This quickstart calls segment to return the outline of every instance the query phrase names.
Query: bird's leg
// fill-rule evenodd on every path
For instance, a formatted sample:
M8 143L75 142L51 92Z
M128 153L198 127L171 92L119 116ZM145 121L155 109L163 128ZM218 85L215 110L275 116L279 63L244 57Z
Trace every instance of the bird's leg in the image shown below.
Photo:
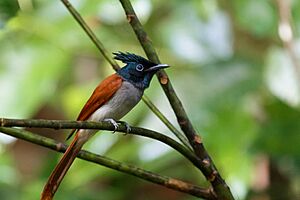
M114 132L118 129L119 125L118 124L114 119L110 118L107 118L102 121L106 122L110 122L114 127L114 129L113 133L116 133Z
M126 127L126 131L125 135L129 133L131 131L131 127L130 126L127 122L123 121L117 121L117 123L122 124Z
M109 122L114 126L114 130L113 132L114 134L117 129L118 129L119 125L120 124L124 125L126 127L126 131L125 135L129 133L131 131L131 127L130 126L127 122L123 121L115 121L115 120L111 118L107 118L102 121Z

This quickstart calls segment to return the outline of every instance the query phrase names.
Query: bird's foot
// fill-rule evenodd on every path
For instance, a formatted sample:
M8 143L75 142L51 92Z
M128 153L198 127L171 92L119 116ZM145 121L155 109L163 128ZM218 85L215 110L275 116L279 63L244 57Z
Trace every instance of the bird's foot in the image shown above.
M119 127L119 124L121 124L125 126L126 127L126 131L125 135L129 133L131 131L131 127L130 126L127 122L123 121L115 121L115 120L111 118L106 118L108 119L105 119L102 121L109 122L114 126L114 130L113 132L114 134Z
M112 118L109 118L105 119L102 121L109 122L114 126L114 130L113 133L115 133L119 126L117 122L113 119Z
M130 126L127 122L123 121L116 121L120 124L122 124L126 127L126 131L125 135L126 135L131 131L131 127Z

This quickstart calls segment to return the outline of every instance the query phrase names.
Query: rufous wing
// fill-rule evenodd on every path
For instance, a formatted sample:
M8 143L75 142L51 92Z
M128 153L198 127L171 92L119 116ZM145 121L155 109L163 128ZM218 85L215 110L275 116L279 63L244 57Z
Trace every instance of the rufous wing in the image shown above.
M108 77L101 82L96 88L82 109L78 117L77 116L77 121L84 121L88 119L95 111L111 99L112 97L121 86L122 84L123 79L117 74L113 74ZM73 134L76 130L76 129L72 130L72 131L67 139L69 139Z
M81 149L85 142L85 141L79 139L79 135L77 134L71 144L67 149L62 158L51 174L47 182L41 195L41 200L52 200L53 197L64 177L77 155ZM81 111L77 119L81 121L88 120L91 115L100 107L110 100L112 97L121 86L123 81L121 77L117 74L113 74L101 82L96 88ZM72 130L70 137L76 130Z

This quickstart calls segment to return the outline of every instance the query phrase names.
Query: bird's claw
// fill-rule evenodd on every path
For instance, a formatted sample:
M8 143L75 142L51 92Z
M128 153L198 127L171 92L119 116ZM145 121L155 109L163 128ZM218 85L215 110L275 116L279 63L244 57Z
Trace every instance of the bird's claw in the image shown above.
M123 121L116 121L121 124L122 124L126 127L126 131L125 135L129 133L131 131L131 127L130 126L127 122Z
M130 126L127 122L121 121L115 121L115 120L111 118L106 118L108 119L104 119L103 121L111 123L114 127L114 131L113 132L114 134L119 127L119 124L123 124L126 128L126 132L125 135L129 133L131 131L131 127Z
M112 118L109 118L105 119L102 121L109 122L114 126L114 130L113 133L115 133L119 126L117 122L113 119Z

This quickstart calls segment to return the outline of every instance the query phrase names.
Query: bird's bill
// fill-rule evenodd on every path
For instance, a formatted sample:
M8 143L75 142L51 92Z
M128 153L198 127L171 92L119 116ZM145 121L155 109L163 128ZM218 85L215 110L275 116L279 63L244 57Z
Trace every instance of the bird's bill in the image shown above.
M145 70L147 72L160 70L159 69L167 68L170 66L166 64L158 64L156 65L151 67Z

